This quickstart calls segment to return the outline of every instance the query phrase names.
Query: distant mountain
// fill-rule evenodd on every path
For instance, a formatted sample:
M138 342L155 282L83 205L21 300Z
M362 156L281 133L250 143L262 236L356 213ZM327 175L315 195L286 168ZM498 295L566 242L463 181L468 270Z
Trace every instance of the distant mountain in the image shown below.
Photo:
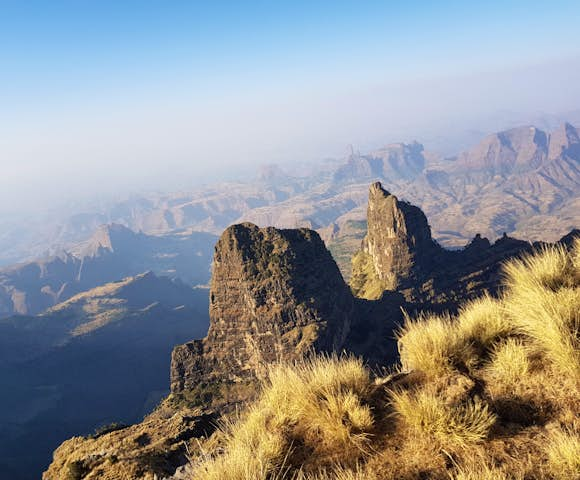
M528 125L512 128L489 135L465 151L452 156L445 156L426 150L419 142L393 143L363 154L351 147L344 160L325 162L308 170L301 168L288 174L277 165L264 166L257 179L251 182L213 185L192 191L145 195L118 201L96 211L87 210L70 216L47 229L43 249L53 251L55 245L66 245L69 252L71 239L87 241L88 235L99 223L114 222L149 236L171 236L178 232L203 231L218 235L230 225L247 221L263 226L283 228L307 227L317 230L333 252L343 252L339 265L344 276L350 276L349 258L364 235L360 228L355 239L353 226L365 221L368 182L381 181L387 189L422 208L430 219L435 239L444 246L460 248L478 233L493 240L507 234L531 240L555 240L580 223L580 153L578 130L568 122L551 131ZM0 236L0 262L4 251L14 256L14 246L24 234L21 229L17 235L8 230ZM12 303L21 305L23 301L15 291ZM552 120L539 122L541 127L552 128ZM45 296L58 292L52 288Z
M423 153L424 147L416 141L409 145L402 143L388 145L366 155L351 153L347 159L346 163L337 169L332 177L335 182L353 181L357 182L378 177L392 181L405 180L411 180L420 175L424 168L426 162Z
M35 479L50 460L50 452L64 439L79 432L90 433L97 427L113 422L133 422L139 420L154 407L167 391L170 353L174 345L203 336L208 328L208 289L193 289L177 280L159 277L150 272L107 284L82 292L36 316L17 316L0 320L0 376L3 392L11 392L0 399L0 478Z
M0 269L0 318L16 314L33 315L64 301L79 292L110 282L151 270L158 274L180 279L191 285L208 283L209 277L209 266L216 237L210 233L198 232L181 232L165 235L155 236L138 233L118 224L100 226L90 239L52 257Z

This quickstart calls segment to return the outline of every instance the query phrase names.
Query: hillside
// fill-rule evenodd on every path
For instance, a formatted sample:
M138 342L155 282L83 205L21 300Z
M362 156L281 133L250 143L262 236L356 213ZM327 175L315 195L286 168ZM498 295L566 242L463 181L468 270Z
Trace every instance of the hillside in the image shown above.
M209 268L211 253L216 237L208 233L191 232L154 236L137 233L121 225L112 224L99 226L88 240L72 246L69 251L61 252L58 255L0 269L0 318L16 314L34 315L65 301L77 293L130 276L134 276L150 270L159 275L178 278L191 285L206 284L209 279Z
M215 247L210 290L210 327L207 337L175 347L171 360L171 394L142 424L94 439L76 438L62 444L44 478L52 480L76 468L87 478L110 478L140 469L143 477L204 478L191 474L191 467L209 478L274 478L280 467L296 474L298 465L304 464L303 474L340 461L345 468L372 457L368 438L379 439L378 446L393 454L405 437L397 435L392 444L380 436L392 430L387 387L415 394L422 401L421 393L450 397L448 404L434 411L439 423L453 423L456 405L460 415L479 417L484 404L472 405L484 393L489 371L487 365L502 345L523 342L528 350L541 337L553 338L558 331L529 332L504 312L509 299L517 298L502 287L502 264L507 261L525 277L535 268L550 267L556 292L561 269L568 302L557 301L574 317L577 271L575 253L567 253L578 232L573 232L556 245L532 244L507 238L494 245L478 236L460 253L443 249L432 239L424 212L386 192L380 184L372 184L369 197L367 238L361 250L368 258L360 272L355 256L355 279L364 276L372 296L347 285L316 231L306 229L282 230L245 223L227 228ZM192 424L179 446L159 431L159 418L180 418L185 414ZM544 372L533 382L540 382L557 373L558 363L544 363L544 358L554 359L553 353L539 349L531 354L529 372ZM236 419L235 411L253 404L231 434L216 433L207 441L203 440L213 430L204 419L220 416L227 426ZM432 362L446 372L439 383L408 356L429 362L431 348L443 349ZM484 410L494 422L503 404L493 389ZM570 412L555 415L555 405L538 398L539 412L563 421ZM126 442L138 432L159 440L152 444L132 446ZM552 257L522 263L521 258L535 250L550 249ZM574 396L573 377L559 375L554 383ZM404 346L406 337L426 344L412 355ZM440 457L434 454L433 475L438 479L450 472L441 469ZM519 407L507 400L505 427L518 420L510 411ZM395 375L383 378L385 372L401 359L403 366ZM311 364L301 362L312 353L330 355ZM408 478L421 478L416 462L411 465ZM448 444L442 447L455 461L463 461ZM436 312L458 311L458 320ZM241 450L230 454L228 449L239 440ZM416 322L405 319L402 310L420 319ZM445 265L447 282L442 281L440 266ZM351 356L337 364L335 354ZM400 427L414 439L416 430ZM164 448L171 450L171 458L163 457ZM562 408L575 409L575 403L565 403ZM560 331L562 345L569 338ZM316 419L304 420L309 411ZM278 411L267 404L275 400ZM243 473L234 476L238 464ZM111 455L117 459L109 469ZM287 365L299 365L297 372ZM397 334L399 324L406 327Z
M76 433L90 434L97 428L113 422L133 423L140 420L168 391L168 374L171 352L175 344L203 336L207 330L207 289L193 289L180 282L157 276L150 272L82 292L36 316L18 316L0 320L0 376L5 394L0 399L0 477L16 480L37 478L50 460L50 454L59 443Z

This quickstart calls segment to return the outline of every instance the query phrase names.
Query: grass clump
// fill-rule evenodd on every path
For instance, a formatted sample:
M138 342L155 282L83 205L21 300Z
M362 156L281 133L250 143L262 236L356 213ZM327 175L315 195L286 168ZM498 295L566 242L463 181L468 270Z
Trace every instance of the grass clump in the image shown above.
M491 355L491 361L487 367L492 377L499 380L504 384L515 384L527 376L530 370L529 349L521 340L514 338L509 338L496 345Z
M503 302L484 294L481 298L469 302L459 310L458 321L458 329L464 341L476 344L485 351L498 339L513 333L514 327L507 317L505 313Z
M548 436L548 442L546 447L546 451L548 458L548 465L550 473L557 479L580 479L580 434L571 431L557 430Z
M496 416L489 409L487 405L478 400L470 400L458 405L447 405L445 399L425 389L415 391L395 391L391 393L393 407L396 413L410 426L418 432L432 435L444 445L463 446L485 439L496 420Z
M562 246L542 250L539 254L510 262L505 268L508 290L506 294L506 308L516 328L533 342L554 365L564 374L580 379L580 289L578 285L579 274L572 257L579 254L576 249L571 255Z
M271 368L259 400L240 420L224 427L224 453L203 462L197 467L195 478L202 480L225 479L259 479L299 472L311 455L319 460L324 459L330 464L339 458L341 462L355 462L368 451L369 442L374 426L374 419L370 406L367 402L372 384L368 370L364 368L361 360L351 357L339 360L335 357L321 357L294 365L277 365Z
M430 377L434 377L448 373L456 362L463 356L465 345L455 328L454 323L449 316L442 316L423 314L416 319L407 318L404 325L397 334L401 365L407 371L418 370Z

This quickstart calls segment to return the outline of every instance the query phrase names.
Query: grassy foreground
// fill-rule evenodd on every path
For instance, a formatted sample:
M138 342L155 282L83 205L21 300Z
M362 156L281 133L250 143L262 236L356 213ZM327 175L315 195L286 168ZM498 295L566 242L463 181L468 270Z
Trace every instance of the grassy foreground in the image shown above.
M201 480L300 479L304 480L409 479L580 479L580 241L570 253L563 248L545 249L525 259L512 261L505 266L505 289L500 299L485 297L463 306L457 317L427 315L414 319L408 318L398 333L401 366L387 377L374 376L358 358L318 357L296 365L273 365L258 400L200 446L200 453L192 460L193 478Z

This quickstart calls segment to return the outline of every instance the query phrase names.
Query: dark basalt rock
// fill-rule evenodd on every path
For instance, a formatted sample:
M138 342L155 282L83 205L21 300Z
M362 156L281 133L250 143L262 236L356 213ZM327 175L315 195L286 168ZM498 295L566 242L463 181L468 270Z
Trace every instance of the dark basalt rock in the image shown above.
M235 382L265 375L265 365L280 360L294 360L304 355L311 349L318 351L340 351L344 346L354 318L354 300L334 261L316 232L305 229L293 230L261 229L252 224L246 223L229 227L216 244L210 293L210 327L207 338L175 348L172 360L172 391L179 391L213 379Z

